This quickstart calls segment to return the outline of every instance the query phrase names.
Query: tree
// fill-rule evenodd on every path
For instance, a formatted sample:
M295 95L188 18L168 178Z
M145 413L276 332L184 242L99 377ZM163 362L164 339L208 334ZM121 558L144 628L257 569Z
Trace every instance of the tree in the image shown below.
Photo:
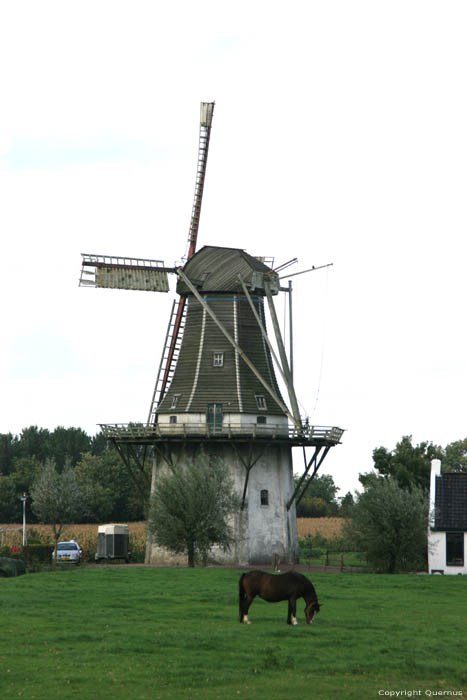
M431 459L436 458L442 458L442 449L428 442L423 442L415 446L412 445L412 436L404 436L392 451L388 451L385 447L376 448L373 452L374 467L380 476L393 476L402 488L410 489L414 486L428 491L430 482ZM363 486L367 485L370 474L360 474L359 479Z
M335 484L331 475L324 474L321 476L316 476L310 481L302 498L297 506L297 517L318 517L335 516L338 510L338 506L336 496L339 489ZM300 479L299 475L294 475L295 487Z
M210 548L214 545L220 546L223 551L229 550L234 538L228 522L229 516L240 506L227 466L221 461L201 453L192 463L182 466L178 465L172 468L170 472L160 476L151 499L148 527L157 543L174 553L186 553L189 567L195 566L195 558L200 558L202 562L206 562Z
M317 475L309 482L305 493L305 497L314 497L323 499L326 503L336 503L336 496L339 489L335 484L332 476L327 474L320 475L322 476ZM294 475L294 481L296 485L300 479L299 475Z
M400 486L395 478L380 477L372 480L363 493L359 495L356 503L353 508L351 520L344 527L345 534L354 549L366 553L368 563L376 570L391 573L406 570L413 570L425 564L427 540L428 504L428 496L424 490L413 485L410 491Z
M66 525L76 522L80 522L87 513L87 502L90 495L79 485L70 462L66 462L63 471L59 473L53 460L48 459L44 467L31 488L32 507L40 522L51 525L56 552L57 544Z
M91 438L91 454L98 456L102 455L109 450L109 441L101 431Z
M23 457L35 457L41 461L44 462L46 458L50 456L49 451L49 443L50 433L48 429L39 428L36 426L32 426L23 429L19 438L18 452L18 456Z
M75 474L80 484L90 492L89 511L89 517L94 521L132 521L144 519L144 507L139 492L135 487L122 460L116 450L112 449L99 456L88 453L83 454L75 469Z
M20 522L21 516L21 503L19 499L20 493L17 488L16 480L14 474L4 476L0 474L0 523Z
M18 440L16 436L14 436L10 433L6 434L0 434L0 474L7 475L13 471L14 465L13 467L14 458L17 454Z
M330 511L330 505L322 498L311 496L305 496L300 501L296 507L296 513L298 518L313 518L328 517L335 514Z
M339 516L347 518L352 516L353 509L355 505L355 501L353 496L350 490L340 501Z
M467 437L466 439L453 442L446 446L442 460L443 471L467 472Z
M54 459L59 469L63 468L64 464L68 458L71 462L74 467L82 454L90 450L91 444L91 440L87 434L80 428L66 428L58 425L54 430L49 437L48 457Z

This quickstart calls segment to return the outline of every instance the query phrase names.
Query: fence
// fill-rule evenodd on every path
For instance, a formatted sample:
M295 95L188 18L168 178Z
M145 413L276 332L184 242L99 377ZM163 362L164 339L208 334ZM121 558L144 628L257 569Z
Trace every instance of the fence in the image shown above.
M342 550L335 551L328 549L324 549L317 547L309 551L300 553L300 563L305 564L310 570L314 567L338 569L341 571L348 571L352 572L366 569L367 564L365 554L360 552L340 551Z

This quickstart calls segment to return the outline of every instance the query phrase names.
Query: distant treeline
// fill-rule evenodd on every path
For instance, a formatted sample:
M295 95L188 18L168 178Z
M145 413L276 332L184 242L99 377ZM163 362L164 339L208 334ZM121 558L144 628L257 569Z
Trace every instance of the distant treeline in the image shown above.
M134 486L122 461L116 450L111 448L102 434L90 436L80 428L70 428L58 427L53 431L35 426L31 426L22 430L20 435L0 434L0 523L22 522L22 504L19 497L28 492L47 460L53 461L60 472L67 462L72 466L79 481L93 487L87 491L93 493L88 516L83 515L82 522L125 521L138 521L144 519L144 505L140 496ZM37 522L29 498L27 504L27 520L32 523Z

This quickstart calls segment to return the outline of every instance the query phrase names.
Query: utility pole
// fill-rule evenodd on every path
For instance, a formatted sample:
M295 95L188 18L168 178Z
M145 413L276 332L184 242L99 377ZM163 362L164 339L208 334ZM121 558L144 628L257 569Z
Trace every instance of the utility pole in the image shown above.
M22 543L24 548L27 544L27 539L26 518L26 507L27 495L25 491L20 498L21 502L22 500L23 514L23 538Z

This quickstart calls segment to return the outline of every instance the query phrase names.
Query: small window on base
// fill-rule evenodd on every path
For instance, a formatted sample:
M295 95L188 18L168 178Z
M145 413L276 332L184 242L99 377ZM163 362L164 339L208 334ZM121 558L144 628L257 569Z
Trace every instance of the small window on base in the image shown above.
M268 490L264 489L260 491L260 500L261 506L268 506L269 504L269 497Z
M261 416L257 416L257 424L261 424L262 425L266 424L266 416L262 415Z
M171 415L169 421L170 419L170 424L176 424L177 422L177 416L175 415Z

